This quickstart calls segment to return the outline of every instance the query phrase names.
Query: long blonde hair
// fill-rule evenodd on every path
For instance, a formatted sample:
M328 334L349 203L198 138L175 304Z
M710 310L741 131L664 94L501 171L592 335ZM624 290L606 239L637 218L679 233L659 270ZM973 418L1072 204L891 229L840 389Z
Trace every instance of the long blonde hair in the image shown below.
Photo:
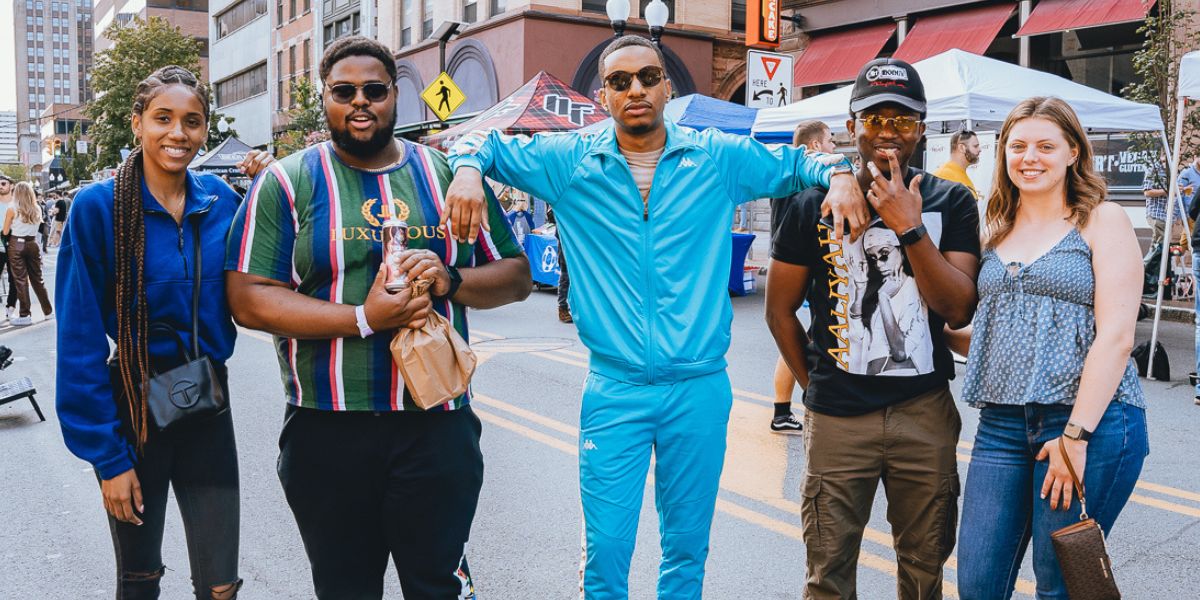
M1077 152L1076 160L1067 169L1065 185L1066 205L1071 211L1071 219L1076 227L1082 228L1086 226L1092 210L1107 198L1106 180L1095 172L1092 148L1074 110L1063 100L1053 97L1031 97L1019 103L1008 115L1002 127L996 150L996 166L985 216L985 245L992 248L1003 241L1012 231L1020 202L1020 192L1008 175L1006 149L1011 130L1017 122L1030 118L1046 119L1059 127L1071 148Z
M37 225L42 223L42 213L37 205L36 196L33 186L28 182L21 182L16 185L14 192L15 201L13 207L14 217L24 223L32 225Z

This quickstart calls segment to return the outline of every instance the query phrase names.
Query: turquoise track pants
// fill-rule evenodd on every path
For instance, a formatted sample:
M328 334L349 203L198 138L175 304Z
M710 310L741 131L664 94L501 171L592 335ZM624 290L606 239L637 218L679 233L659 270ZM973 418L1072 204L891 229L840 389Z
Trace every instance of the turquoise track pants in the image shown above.
M579 461L585 537L583 587L586 600L624 600L628 598L628 578L651 453L655 456L655 488L662 552L658 583L658 598L674 600L700 599L711 526L726 446L726 431L732 401L731 386L725 370L665 385L631 385L592 372L587 376L582 401Z

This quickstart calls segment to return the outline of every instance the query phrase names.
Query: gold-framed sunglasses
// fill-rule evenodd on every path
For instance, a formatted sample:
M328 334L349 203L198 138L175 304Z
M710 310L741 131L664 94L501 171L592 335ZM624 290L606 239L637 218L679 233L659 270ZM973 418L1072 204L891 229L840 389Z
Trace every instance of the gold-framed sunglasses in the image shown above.
M665 76L663 69L660 67L651 65L642 68L635 73L623 71L615 71L607 75L604 80L604 84L614 91L619 92L625 91L629 89L632 83L633 78L636 77L643 87L648 88L654 87L661 83Z
M393 83L371 82L360 85L345 83L329 86L330 97L339 104L350 104L358 94L358 90L362 89L364 96L369 102L376 103L383 101L387 98Z
M915 131L920 123L922 123L922 119L916 117L904 115L893 117L884 117L874 114L855 119L864 125L867 130L874 132L879 131L890 124L897 133L907 134Z

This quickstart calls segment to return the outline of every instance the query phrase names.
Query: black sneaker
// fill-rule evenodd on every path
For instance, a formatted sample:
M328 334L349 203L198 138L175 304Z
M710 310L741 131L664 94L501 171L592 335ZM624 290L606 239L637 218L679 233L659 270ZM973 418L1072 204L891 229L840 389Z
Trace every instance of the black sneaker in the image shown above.
M773 418L770 427L772 432L784 434L798 434L802 432L803 428L802 423L798 421L794 415L789 414L787 415Z

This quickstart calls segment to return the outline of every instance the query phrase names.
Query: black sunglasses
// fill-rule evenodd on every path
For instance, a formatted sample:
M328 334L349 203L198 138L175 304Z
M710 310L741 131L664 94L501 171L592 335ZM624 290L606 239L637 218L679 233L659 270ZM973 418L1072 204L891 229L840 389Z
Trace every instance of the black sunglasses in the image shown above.
M371 82L360 85L345 83L333 85L328 87L332 99L336 102L342 104L348 104L356 98L359 89L362 89L365 98L371 103L382 102L387 98L392 86L391 83Z
M635 76L639 80L643 87L648 88L656 86L663 80L665 75L662 68L657 66L647 66L640 69L636 74L623 71L615 71L606 76L604 80L605 85L614 91L619 92L625 91L629 89Z

